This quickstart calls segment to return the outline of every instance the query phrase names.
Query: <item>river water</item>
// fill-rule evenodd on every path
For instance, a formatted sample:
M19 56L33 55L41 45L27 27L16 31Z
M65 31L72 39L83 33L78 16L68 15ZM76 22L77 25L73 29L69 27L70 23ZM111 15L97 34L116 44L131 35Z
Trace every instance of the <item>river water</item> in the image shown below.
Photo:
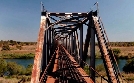
M6 61L16 62L17 63L24 66L25 67L26 67L30 64L33 64L34 60L35 59L6 59ZM126 63L126 59L120 59L117 61L120 71L122 71L122 69ZM102 59L96 59L95 64L96 66L100 64L104 64L103 63ZM89 64L90 64L90 60L89 58L85 61Z

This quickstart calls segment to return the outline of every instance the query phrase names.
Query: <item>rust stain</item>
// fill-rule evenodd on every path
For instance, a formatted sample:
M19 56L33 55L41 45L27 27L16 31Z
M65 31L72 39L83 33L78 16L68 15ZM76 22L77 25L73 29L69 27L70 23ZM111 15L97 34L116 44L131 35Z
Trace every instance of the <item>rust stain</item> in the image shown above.
M42 53L44 41L44 37L46 25L46 17L45 16L41 16L41 20L39 33L37 42L37 46L35 52L34 64L33 67L31 79L31 83L38 83L39 81L40 74L41 64Z

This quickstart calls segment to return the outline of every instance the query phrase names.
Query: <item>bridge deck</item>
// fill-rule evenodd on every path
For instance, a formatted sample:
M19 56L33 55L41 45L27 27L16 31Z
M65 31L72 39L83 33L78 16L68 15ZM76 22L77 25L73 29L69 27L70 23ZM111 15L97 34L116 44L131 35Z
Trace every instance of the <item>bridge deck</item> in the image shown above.
M86 74L86 73L74 59L75 58L71 56L65 48L61 45L57 48L59 49L56 51L56 57L54 61L53 70L54 71L50 72L54 74L48 74L47 78L46 83L60 83L58 82L67 83L71 83L69 82L73 83L71 82L78 83L94 83L91 78L90 78L88 74Z

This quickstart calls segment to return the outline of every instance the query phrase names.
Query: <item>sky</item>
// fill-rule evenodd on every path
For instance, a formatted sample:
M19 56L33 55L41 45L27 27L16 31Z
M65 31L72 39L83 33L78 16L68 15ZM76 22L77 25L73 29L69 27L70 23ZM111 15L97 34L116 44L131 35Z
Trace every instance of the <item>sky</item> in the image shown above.
M94 3L97 2L99 3L99 16L100 16L105 27L106 32L110 41L116 41L120 42L123 41L127 42L130 41L134 41L134 26L133 28L134 20L134 4L133 6L134 0L0 0L0 40L7 40L26 41L37 41L38 34L39 30L40 19L41 15L41 11L40 2L42 1L46 10L48 10L48 12L86 12L91 11L91 7L92 9L96 9L96 6L94 6ZM86 29L84 29L84 33L86 33Z

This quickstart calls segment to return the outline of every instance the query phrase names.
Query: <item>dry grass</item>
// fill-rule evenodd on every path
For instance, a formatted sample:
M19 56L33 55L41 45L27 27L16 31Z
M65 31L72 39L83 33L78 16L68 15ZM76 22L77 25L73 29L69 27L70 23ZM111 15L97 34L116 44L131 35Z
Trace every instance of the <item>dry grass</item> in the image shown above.
M0 83L18 83L19 80L17 78L7 79L0 77Z
M115 49L116 48L116 49L120 49L121 50L121 53L119 54L119 57L128 57L128 58L131 58L134 57L134 46L131 46L131 47L111 47L112 49ZM97 56L100 56L100 50L98 46L95 47L96 53ZM90 53L88 53L88 56ZM89 50L91 49L89 48ZM91 52L89 51L89 52Z
M10 46L10 48L11 50L10 51L2 51L0 50L0 56L1 54L29 54L29 53L35 54L35 48L36 48L36 45L28 45L28 46L22 46L22 49L20 50L16 48L16 46ZM0 48L0 49L2 49Z
M124 80L128 83L134 83L134 73L130 73L126 74L127 73L122 73L123 80Z
M27 76L21 75L20 76L16 76L8 77L0 77L0 83L30 83L31 76Z
M0 83L20 83L18 82L22 79L12 78L7 78L9 79L1 77L0 78ZM28 82L19 82L22 83L30 83L30 81L26 81Z
M116 48L121 50L120 56L121 55L122 56L126 56L133 57L134 55L134 46L130 46L132 47L112 47L113 49Z

